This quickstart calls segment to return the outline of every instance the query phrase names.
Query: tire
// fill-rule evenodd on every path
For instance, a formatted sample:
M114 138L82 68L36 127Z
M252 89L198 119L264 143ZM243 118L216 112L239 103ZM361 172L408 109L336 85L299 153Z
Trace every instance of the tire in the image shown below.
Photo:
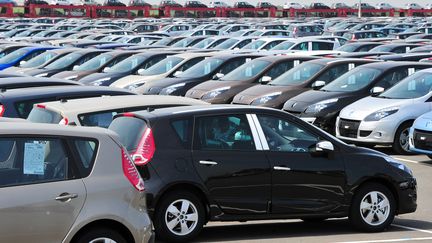
M154 225L156 233L156 237L167 242L183 242L190 241L198 235L202 229L205 222L205 208L199 197L192 193L187 191L175 191L163 197L155 211L154 221ZM182 207L187 208L187 211L183 211ZM171 225L168 223L173 222ZM191 221L191 215L193 218Z
M412 154L409 150L409 143L408 141L409 129L412 125L412 122L406 122L401 125L400 125L395 134L393 145L393 150L398 154L403 155L407 155Z
M78 238L72 242L77 243L99 243L99 242L103 243L105 239L107 240L109 239L117 243L127 243L127 241L121 234L114 230L109 228L105 228L99 227L101 228L92 228L94 229L87 230L77 237Z
M379 232L385 230L393 221L395 216L396 206L395 200L390 190L382 184L374 183L368 183L361 187L356 193L353 198L350 211L349 220L354 227L362 231L371 232Z

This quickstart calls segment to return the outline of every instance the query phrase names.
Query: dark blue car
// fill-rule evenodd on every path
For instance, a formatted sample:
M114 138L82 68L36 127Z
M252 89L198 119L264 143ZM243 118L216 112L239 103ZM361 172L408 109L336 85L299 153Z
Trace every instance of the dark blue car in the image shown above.
M0 59L0 70L1 70L17 65L22 61L26 61L48 50L55 49L59 48L57 47L43 46L33 46L29 47L26 47L20 48L8 54L1 58Z

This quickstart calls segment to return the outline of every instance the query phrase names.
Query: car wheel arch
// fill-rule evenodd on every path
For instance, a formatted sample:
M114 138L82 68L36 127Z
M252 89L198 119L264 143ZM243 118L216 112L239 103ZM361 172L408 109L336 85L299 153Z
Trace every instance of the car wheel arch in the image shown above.
M396 214L397 214L399 207L399 195L397 191L396 186L388 179L380 177L376 177L372 178L368 178L364 180L353 188L351 192L350 205L352 205L352 201L354 197L354 196L358 191L362 187L367 184L380 184L384 186L389 189L393 196L396 204L396 211L395 209Z
M88 223L82 227L75 233L70 242L75 243L77 239L78 239L80 235L92 229L101 228L109 228L121 234L126 240L127 238L127 242L134 242L135 240L132 234L127 228L126 226L119 222L111 219L98 219L100 220L93 221L89 223Z
M206 214L205 217L207 221L210 219L210 203L208 195L204 191L200 186L195 184L191 182L180 182L182 183L178 183L170 185L164 188L157 197L154 202L154 209L156 209L159 205L162 198L167 195L175 191L186 191L190 192L199 197L201 201L205 207Z

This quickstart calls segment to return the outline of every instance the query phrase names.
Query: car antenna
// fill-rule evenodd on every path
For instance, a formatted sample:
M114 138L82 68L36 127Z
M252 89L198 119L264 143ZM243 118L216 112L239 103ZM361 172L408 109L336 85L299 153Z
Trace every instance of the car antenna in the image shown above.
M68 101L68 100L64 98L59 101L62 103L67 103Z
M151 112L155 110L153 107L147 107L147 112Z

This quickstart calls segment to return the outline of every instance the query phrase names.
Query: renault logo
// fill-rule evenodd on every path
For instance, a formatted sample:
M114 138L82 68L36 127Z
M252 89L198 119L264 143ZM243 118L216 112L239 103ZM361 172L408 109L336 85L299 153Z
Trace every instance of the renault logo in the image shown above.
M347 125L344 126L345 129L349 129L351 127Z
M294 108L297 104L298 103L293 103L291 107Z
M240 101L246 96L242 96L239 98L239 102Z

